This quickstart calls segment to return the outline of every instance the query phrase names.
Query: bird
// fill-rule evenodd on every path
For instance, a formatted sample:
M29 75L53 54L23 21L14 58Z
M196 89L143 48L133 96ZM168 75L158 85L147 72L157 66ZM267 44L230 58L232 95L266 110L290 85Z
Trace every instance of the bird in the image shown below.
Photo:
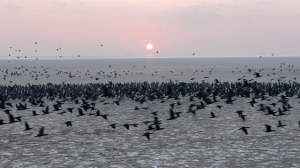
M170 118L166 120L172 120L178 118L174 116L176 115L175 114L172 108L169 109Z
M131 124L125 124L121 125L124 126L128 131L129 129L129 125Z
M74 121L66 121L65 123L67 127L71 126L72 128L72 122Z
M246 121L245 116L247 115L240 115L239 117L240 117L244 120L242 121Z
M39 114L35 113L37 112L33 110L32 112L32 116L35 116Z
M26 131L31 129L33 128L30 128L28 123L26 121L25 124L25 130L23 131Z
M258 78L263 76L259 74L261 73L255 72L255 77Z
M271 132L276 130L272 130L270 125L265 125L266 129L265 133L266 132Z
M14 118L17 119L19 121L23 121L20 119L24 116L18 116Z
M239 110L235 112L239 115L239 117L243 115L243 110Z
M174 109L175 103L171 103L170 106L173 110L173 107Z
M54 107L54 111L59 111L60 110L59 107L61 105L57 104L54 104L53 107Z
M115 100L117 101L112 101L119 106L119 101L121 100Z
M48 135L49 134L44 134L44 127L41 127L39 131L39 132L36 137L39 137Z
M165 128L161 128L159 124L155 124L156 128L155 126L155 130L161 130Z
M224 106L221 105L217 105L216 107L220 109Z
M114 129L116 128L116 124L118 123L115 123L108 125Z
M48 107L47 105L45 110L43 110L41 111L45 114L42 115L47 114L49 114L49 105Z
M15 117L11 114L9 112L8 116L9 114L9 118L10 122L8 123L12 123L16 122L15 119Z
M67 108L66 110L71 113L73 113L73 109L75 108Z
M279 119L278 121L278 126L276 127L282 127L282 128L287 125L283 125Z
M150 134L152 134L154 133L146 132L141 136L143 136L147 137L148 140L150 140Z
M109 116L107 114L103 114L99 116L103 117L105 120L107 120L107 116Z
M96 112L96 116L100 116L100 110L97 110Z
M285 115L285 113L283 113L283 111L279 108L278 107L278 112L279 112L278 116Z
M248 134L247 128L251 128L249 127L243 127L245 126L242 127L238 130L242 130L247 136Z
M80 108L78 108L79 115L77 117L85 115L83 112L84 111Z
M214 113L215 112L211 112L211 117L209 118L215 118L216 117Z
M7 109L3 111L7 114L10 114L10 110Z
M155 116L157 116L157 112L159 111L156 111L151 113Z
M266 106L266 108L268 112L266 115L270 115L270 114L274 116L277 116L275 114L277 113L275 112L268 106Z
M256 102L257 103L254 98L254 96L250 102L249 103L251 104L252 108Z

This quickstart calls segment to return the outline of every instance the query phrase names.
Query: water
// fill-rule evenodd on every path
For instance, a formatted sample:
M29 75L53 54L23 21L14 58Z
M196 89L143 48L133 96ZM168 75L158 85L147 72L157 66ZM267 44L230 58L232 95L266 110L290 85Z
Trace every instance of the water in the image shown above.
M260 58L248 57L242 58L232 57L226 58L222 57L216 58L150 58L120 59L69 59L53 60L10 60L10 63L5 60L0 60L0 66L3 71L0 75L5 75L5 70L8 69L8 72L17 72L21 73L24 71L23 75L12 77L8 75L5 80L1 80L0 84L21 84L32 83L36 84L49 82L56 83L66 82L69 83L77 83L114 82L141 82L145 81L154 82L167 82L171 80L190 82L199 82L203 81L211 82L217 79L223 82L233 82L240 78L252 79L254 71L260 72L266 78L260 78L256 81L261 81L268 82L272 79L276 81L279 77L288 76L287 80L291 80L296 77L299 78L299 73L296 73L299 68L300 58L296 57L265 57ZM31 71L37 71L36 74L43 73L45 67L50 77L47 78L40 75L36 81L31 77L36 72L29 73ZM71 72L75 76L71 78L66 74ZM252 69L250 75L248 69ZM281 63L285 63L285 65L280 66ZM63 73L56 75L60 71ZM99 78L99 80L94 79Z
M78 112L59 115L51 106L57 102L44 98L45 106L49 106L52 113L45 115L40 115L45 108L32 105L26 100L8 100L11 104L27 103L29 110L19 111L14 107L7 107L14 116L23 116L22 122L0 125L0 167L77 167L236 167L299 167L300 138L299 133L299 99L295 97L289 97L289 102L292 107L284 116L277 116L267 115L259 110L258 104L262 103L266 105L277 102L276 107L271 107L276 111L281 105L278 101L280 97L269 97L265 100L260 101L253 107L248 103L252 98L234 97L234 104L226 104L218 97L218 102L206 105L205 109L198 110L195 115L187 113L188 107L191 103L188 96L177 99L165 99L166 103L161 103L161 100L146 101L143 105L126 97L122 99L119 106L113 103L116 99L99 97L96 101L88 101L96 104L95 108L100 110L102 114L109 114L108 120L98 117L86 115L78 118ZM18 60L0 60L0 83L6 85L34 83L34 84L67 82L72 83L118 82L153 81L167 82L171 80L190 82L212 81L217 78L221 81L233 82L241 78L268 82L272 79L299 82L299 58L283 58L272 58L170 58L122 59L68 60ZM152 111L158 111L158 117L162 122L161 127L166 129L152 132L150 141L141 136L148 127L141 122L153 119ZM182 112L181 117L174 120L169 120L169 103L175 103L179 101L183 104L174 108L174 112ZM76 104L72 101L66 101L60 109L65 109L69 107L80 108L81 104ZM48 136L36 138L38 131L43 125ZM238 110L243 110L247 120L244 121L234 113ZM127 130L121 125L126 123L137 123L139 127L133 127ZM265 124L271 125L276 131L269 133L265 132ZM28 122L33 129L29 131L24 131L24 121ZM243 126L248 126L249 135L245 135L239 128ZM5 113L0 113L0 118L7 124L8 118ZM262 73L263 77L254 79L253 71ZM287 126L283 128L277 128L278 119ZM66 127L64 121L73 121L73 127ZM113 129L107 125L118 122L117 129ZM31 110L36 110L39 116L32 116ZM216 118L210 118L211 110L216 114ZM133 110L136 105L142 110ZM222 105L223 109L218 109L216 105ZM199 100L195 99L194 103L199 104ZM252 69L252 73L248 74L248 69ZM103 100L111 104L104 105ZM148 110L141 109L149 106ZM70 72L75 77L70 77ZM95 80L98 76L100 80Z

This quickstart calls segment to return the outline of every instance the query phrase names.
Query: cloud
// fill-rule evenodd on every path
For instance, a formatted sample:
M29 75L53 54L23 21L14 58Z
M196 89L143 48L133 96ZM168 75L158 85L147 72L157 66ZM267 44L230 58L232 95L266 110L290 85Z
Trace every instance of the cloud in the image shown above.
M164 15L156 16L155 18L157 19L173 21L177 21L190 24L212 24L221 22L223 19L222 15L215 11L219 11L215 9L220 8L225 8L228 6L223 5L205 4L203 5L197 5L185 7L180 7L173 11Z

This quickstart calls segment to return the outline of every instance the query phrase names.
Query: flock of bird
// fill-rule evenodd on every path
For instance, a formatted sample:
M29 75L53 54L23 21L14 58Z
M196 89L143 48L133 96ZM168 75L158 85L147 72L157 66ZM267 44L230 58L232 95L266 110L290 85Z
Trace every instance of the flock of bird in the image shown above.
M21 50L22 49L15 49L15 52L19 52L20 54ZM61 47L57 48L54 50L58 51L62 49ZM192 56L195 56L196 53L194 52L193 51ZM21 57L17 55L16 58L18 59ZM103 47L105 45L102 44L99 46ZM13 54L8 54L9 57L13 56L11 55ZM36 45L39 43L37 42L33 43ZM156 54L160 53L158 52L160 51L156 51ZM27 57L28 56L24 56L25 60ZM10 47L8 48L13 49L13 47ZM37 50L34 50L34 52L37 52ZM272 56L274 56L274 53L272 53ZM79 55L76 57L80 57L80 55ZM62 56L60 56L58 57L62 58ZM259 56L260 59L262 56ZM38 60L38 58L35 59Z
M21 49L16 49L13 51L20 53L21 53ZM54 50L58 51L62 49L61 47L57 48ZM20 59L20 56L18 55L15 56L17 57L15 58ZM13 55L11 53L7 55L10 57ZM35 48L34 52L38 52L37 48L36 50ZM36 45L39 43L37 42L33 43ZM8 47L12 50L14 48L12 47ZM24 56L25 60L27 57L28 56ZM103 44L99 45L102 47L103 47ZM62 56L58 56L61 58L62 58ZM38 60L38 58L34 58L37 60ZM76 56L79 57L80 57L80 55Z
M141 104L150 101L158 100L162 103L166 103L166 99L174 101L167 105L169 109L169 116L168 121L173 122L184 113L195 115L198 113L205 113L205 108L209 105L215 104L218 109L224 108L222 104L234 105L235 97L252 98L249 104L253 107L258 107L257 111L262 111L265 115L280 116L288 115L285 113L294 107L289 103L289 97L295 97L300 98L300 84L295 81L282 82L279 78L278 82L260 83L253 79L249 80L240 77L236 82L220 82L217 78L213 83L201 82L160 82L153 83L143 82L119 83L111 83L69 84L68 83L54 84L50 83L46 84L30 85L0 85L0 107L8 117L8 120L0 119L0 125L7 124L13 124L19 122L23 122L22 116L16 116L10 111L32 111L31 118L40 115L62 115L78 113L77 117L88 115L92 117L101 117L110 123L111 116L101 113L101 106L108 104L118 106L122 106L122 99L128 98ZM156 132L167 128L162 127L164 120L159 118L161 111L150 112L153 118L139 123L125 123L121 124L113 122L106 126L116 130L118 126L123 127L129 131L131 127L139 127L142 123L148 126L142 135L150 141L150 135ZM30 72L22 66L15 69L20 70L24 72L8 72L8 70L0 69L0 71L5 73L3 80L10 76L19 76L23 74L29 73L33 79L37 80L41 76L50 77L48 67L43 67L43 72L33 71ZM182 103L181 99L189 99L189 104L185 111L175 112L175 106L186 106ZM258 71L248 69L249 74L253 74L253 78L260 78L264 76L260 74L264 70L263 68ZM244 110L238 110L235 112L242 121L247 121L248 116L244 114ZM66 74L71 78L81 74L79 71L74 74L57 70L56 75ZM103 71L99 71L97 75L103 75L103 77L120 76L117 72L113 72L109 75ZM36 137L46 136L44 125L40 128ZM244 125L238 129L249 135L248 131L252 127ZM24 121L25 131L29 131L33 129L27 121ZM270 132L275 131L269 124L265 124L265 132ZM67 107L62 107L67 101L74 102L75 106ZM208 119L218 117L213 111L209 111ZM134 106L133 110L148 110L149 107L142 107ZM72 127L72 123L77 121L69 121L64 121L66 127ZM278 128L286 127L281 120L278 120ZM272 98L280 96L280 100L276 102L271 102ZM100 101L101 105L94 103L103 97L107 99ZM39 107L41 111L31 110L32 107ZM46 104L44 99L50 100L51 104ZM89 70L84 75L90 75ZM280 68L286 64L281 63ZM128 72L123 71L126 76ZM287 67L292 68L293 64ZM57 51L62 48L56 48ZM16 50L18 53L22 50ZM295 72L300 70L292 70ZM19 102L14 104L11 102ZM99 81L99 78L94 79Z
M110 118L109 114L101 114L101 106L108 104L116 106L122 106L122 99L128 98L141 104L150 101L157 100L164 104L168 100L173 102L167 105L169 109L169 115L168 122L175 122L176 118L180 118L182 113L190 113L195 116L198 113L206 113L205 108L209 105L214 105L220 109L224 109L223 105L229 104L235 106L235 97L250 98L249 105L256 108L258 112L262 112L266 115L277 116L282 116L287 115L286 112L293 108L288 99L295 96L300 99L300 84L296 82L284 82L280 81L271 83L261 83L251 80L242 79L235 82L220 82L216 79L214 83L200 82L193 82L189 83L183 82L171 82L153 83L144 82L118 83L72 84L51 84L53 83L34 85L16 85L10 86L1 84L0 107L8 117L8 121L3 118L0 121L0 125L7 124L13 124L19 122L23 122L22 116L15 116L9 111L29 111L33 107L39 107L41 111L32 110L32 117L39 115L64 115L70 113L79 117L86 115L93 117L101 117L110 123ZM164 120L158 117L163 111L155 111L151 113L153 120L142 121L139 123L125 123L121 124L113 122L106 126L116 130L119 125L130 131L130 127L137 127L141 124L147 125L147 128L142 135L150 141L150 135L156 132L167 128L162 127ZM186 111L178 112L173 109L177 106L185 106L182 102L183 98L188 99L189 104L186 108ZM239 110L235 112L242 121L246 121L248 116L244 114L244 110ZM37 137L46 136L45 127L41 127L38 132ZM247 135L249 134L248 130L251 126L243 126L238 129L242 131ZM66 101L74 102L74 106L62 108ZM275 131L269 124L265 124L266 132L270 132ZM32 130L29 122L24 122L25 127L24 131ZM206 119L219 117L214 112L210 111L210 115ZM78 121L64 121L66 127L72 127L72 122ZM285 126L279 119L277 127L282 128ZM275 96L280 97L280 101L272 102ZM51 104L45 104L44 99L50 100ZM253 74L256 78L263 77L256 73ZM132 110L142 110L137 105ZM101 105L94 103L99 102L99 98L106 98L100 101ZM147 111L149 107L141 107L143 109ZM19 101L19 103L13 104L13 102Z

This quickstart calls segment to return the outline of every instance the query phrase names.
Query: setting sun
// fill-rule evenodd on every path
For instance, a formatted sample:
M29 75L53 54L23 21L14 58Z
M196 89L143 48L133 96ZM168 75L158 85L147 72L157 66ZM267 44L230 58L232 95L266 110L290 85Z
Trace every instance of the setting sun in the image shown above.
M147 44L146 48L147 46L147 49L151 50L153 47L153 45L151 44Z

